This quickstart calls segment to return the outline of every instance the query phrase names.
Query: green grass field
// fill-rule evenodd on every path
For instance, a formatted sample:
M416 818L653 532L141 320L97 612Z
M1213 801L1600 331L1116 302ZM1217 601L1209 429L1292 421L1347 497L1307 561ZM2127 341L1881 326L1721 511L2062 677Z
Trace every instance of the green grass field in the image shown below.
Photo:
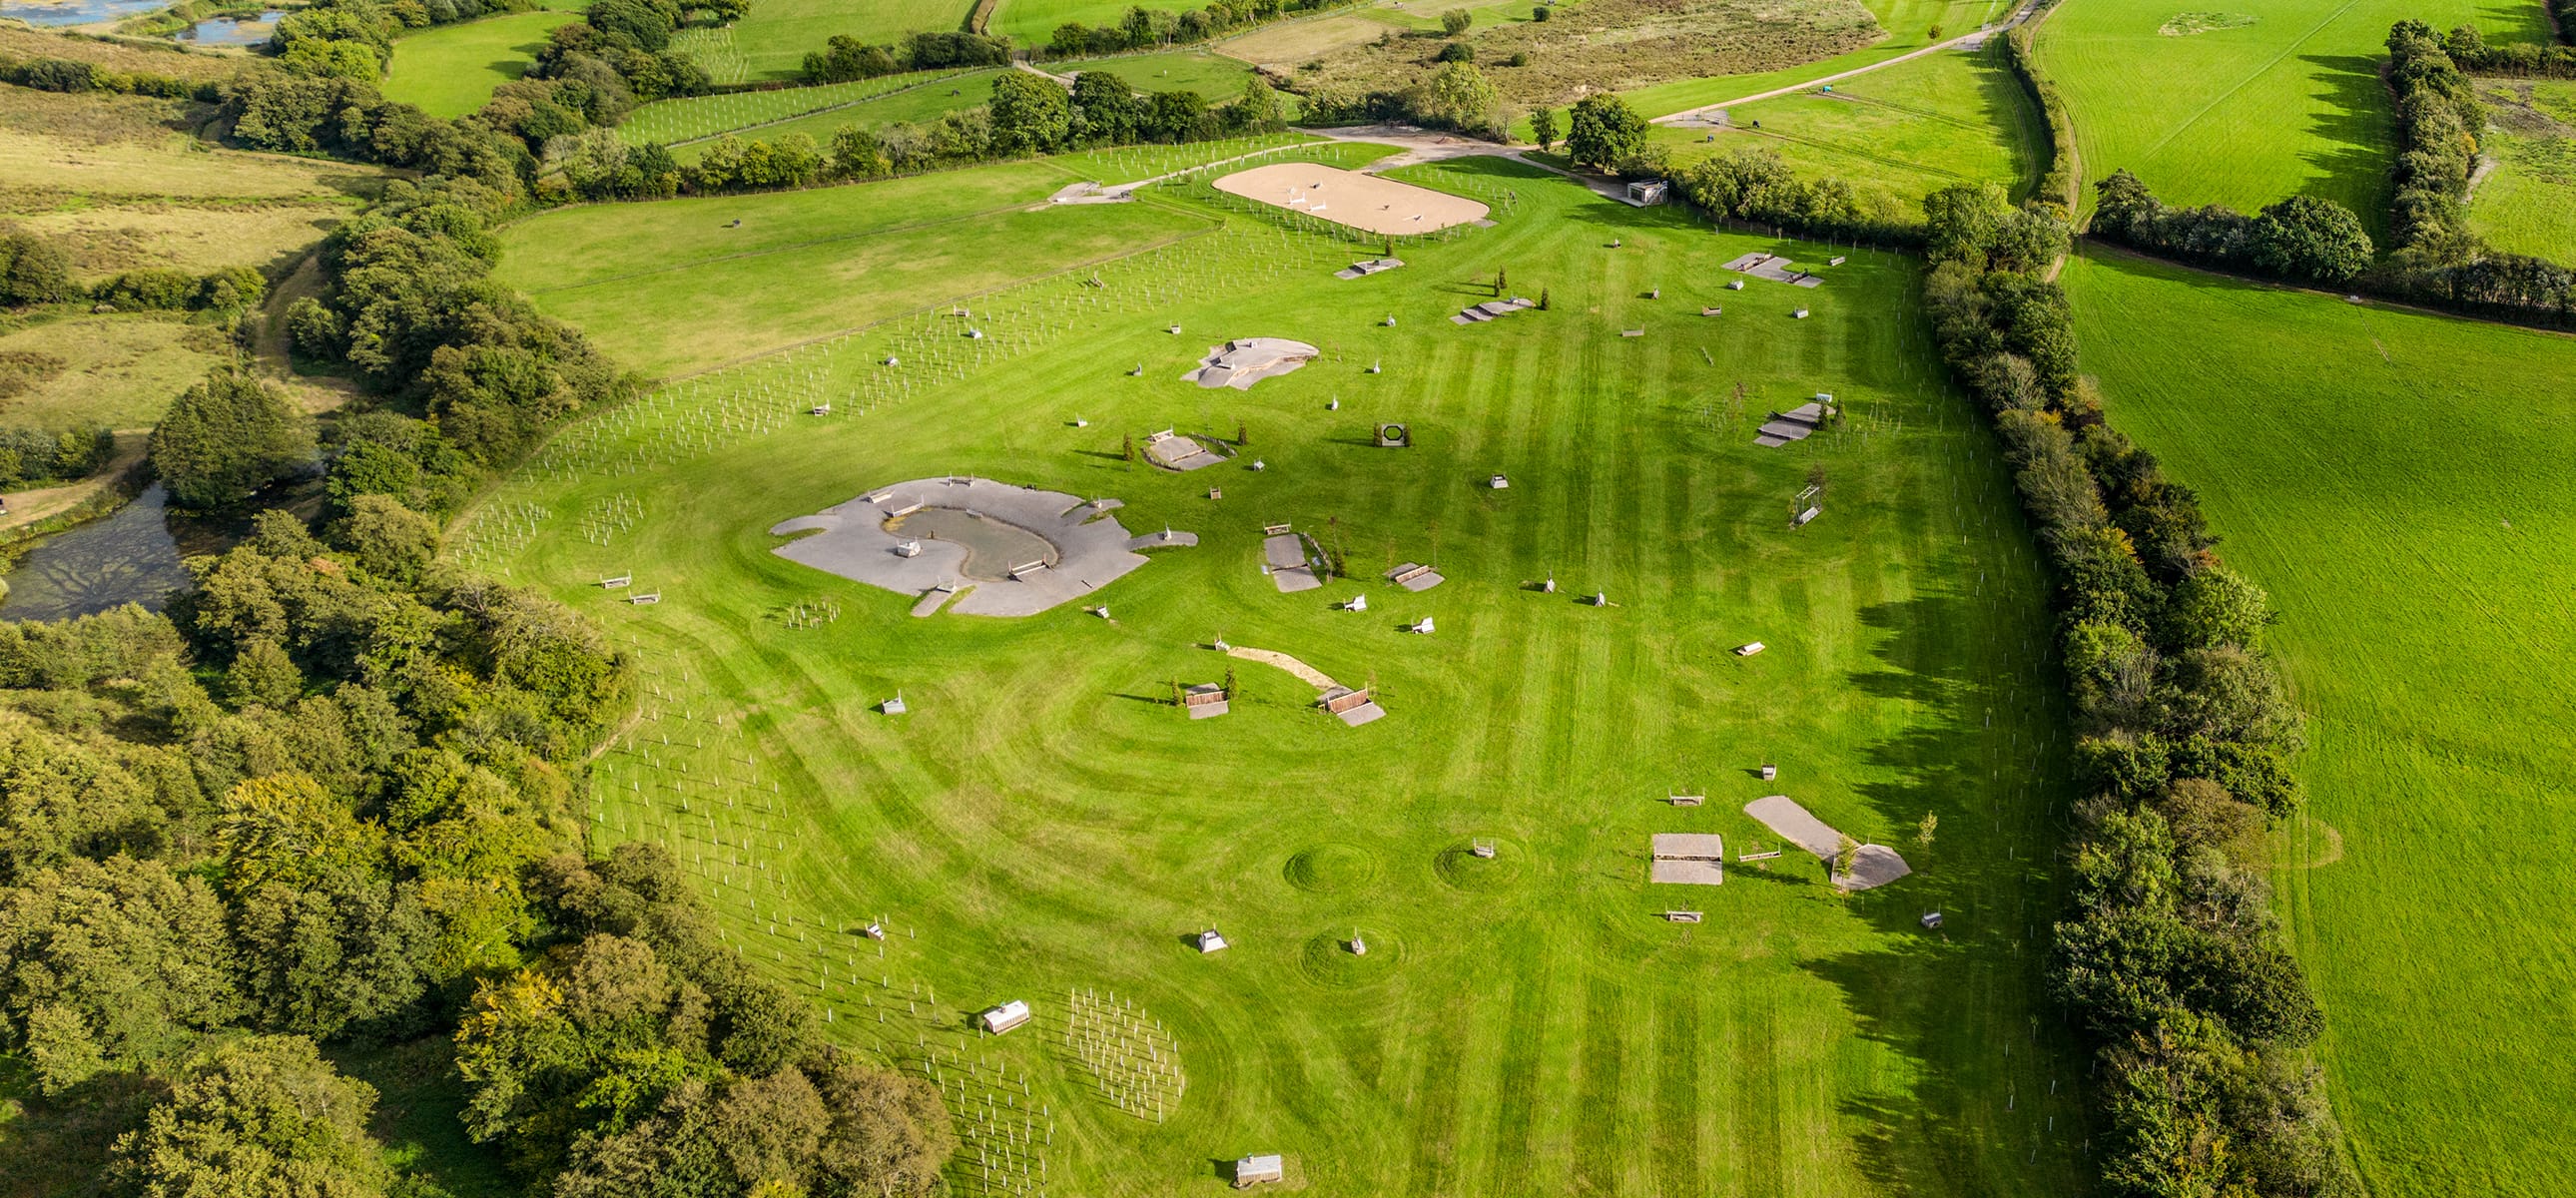
M667 145L773 123L828 110L842 108L950 78L955 72L915 72L820 86L726 93L653 102L637 107L619 126L620 137L633 146L657 141ZM941 87L938 94L945 97L948 87Z
M2552 882L2576 839L2566 820L2576 752L2562 732L2576 717L2564 665L2576 651L2567 611L2566 547L2576 525L2576 341L2249 286L2112 257L2069 264L2085 369L2101 376L2111 416L2200 494L2229 561L2270 589L2283 620L2268 636L2312 722L2309 816L2283 836L2280 905L2329 1016L2323 1049L2334 1103L2371 1192L2386 1198L2459 1194L2540 1195L2564 1192L2565 1114L2576 1107L2576 1083L2565 1071L2531 1066L2576 1051L2576 1025L2557 1017L2576 979Z
M1983 24L2007 19L2014 6L2004 0L1866 0L1865 6L1887 32L1886 38L1862 49L1817 62L1756 74L1724 75L1676 81L1622 93L1639 112L1651 117L1730 100L1885 61L1937 41L1930 33L1936 26L1944 39L1968 33Z
M827 148L834 133L850 127L878 128L899 122L927 123L948 112L988 104L992 93L991 81L1001 69L988 69L943 77L869 100L832 107L797 117L739 130L742 136L773 141L792 132L803 132ZM703 140L674 147L674 156L683 162L695 162L709 144Z
M2087 181L2127 168L2176 207L2219 202L2249 213L2294 193L2330 198L2357 212L2377 239L2384 236L2394 131L2391 104L2377 77L2388 30L2398 19L2421 18L2439 30L2474 21L2490 43L2541 40L2548 35L2541 6L2450 0L2290 0L2242 9L2254 22L2192 34L2161 32L2189 8L2172 0L2087 0L2053 10L2038 36L2039 61L2069 103Z
M435 116L457 117L481 108L499 85L520 78L554 27L582 19L578 10L539 10L437 26L406 35L397 42L380 89L389 100L412 104Z
M2476 187L2469 212L2470 229L2500 249L2548 258L2563 263L2576 262L2576 82L2545 80L2482 80L2480 91L2489 104L2492 122L2481 141L2484 151L2497 165Z
M546 290L534 298L637 366L620 324L662 321L666 369L740 357L772 326L838 324L838 336L687 382L569 430L460 524L452 551L576 603L637 654L645 710L599 765L597 840L663 839L700 875L747 954L831 1005L830 1034L941 1079L974 1146L1026 1127L1032 1184L1080 1195L1216 1194L1226 1158L1281 1150L1314 1194L2066 1194L2080 1186L2084 1074L2035 996L2063 774L2042 582L1990 438L1928 350L1911 259L1858 253L1820 289L1718 290L1715 264L1751 248L1809 248L1705 231L1671 209L1635 210L1511 165L1473 160L1404 175L1497 201L1497 226L1401 247L1408 267L1354 283L1328 273L1369 249L1205 206L1188 185L1124 209L1039 211L978 243L1035 278L978 296L975 280L807 269L821 239L891 240L888 221L973 212L1039 166L785 196L562 210L509 231L513 274L604 279L618 255L661 254L732 214L773 264L714 280L693 266L618 281L622 304ZM764 529L888 482L956 472L1123 499L1126 526L1201 534L1098 594L1115 622L1066 607L1031 619L910 618L911 600L785 562ZM1646 886L1642 851L1653 831L1720 831L1739 853L1777 842L1739 807L1776 790L1859 836L1904 846L1923 872L1857 899L1834 898L1809 857L1738 867L1722 890ZM1063 1041L1070 993L1110 1000L1173 1037L1187 1089L1157 1122L1117 1110ZM1233 715L1192 723L1167 704L1172 682L1222 678L1217 635L1379 687L1390 716L1357 731L1317 714L1305 683L1245 661ZM1248 392L1202 390L1177 379L1211 341L1255 333L1311 339L1326 357ZM1284 519L1343 549L1363 580L1282 596L1256 569L1261 523ZM1233 435L1269 467L1170 475L1120 460L1122 437L1168 426ZM1851 423L1786 451L1751 447L1754 423L1821 390L1850 405ZM1465 329L1447 320L1498 267L1552 307ZM1043 256L1116 223L1137 254L1043 277ZM1037 1022L996 1041L965 1038L966 1013L1010 997L1032 1001ZM1785 508L1813 466L1830 475L1825 517L1792 534ZM1375 579L1398 559L1437 561L1451 581L1411 597ZM971 1146L951 1169L956 1193L999 1193L1006 1178ZM1370 421L1413 421L1416 449L1371 448ZM620 572L662 600L643 608L589 584ZM738 285L742 310L699 325L661 315L719 303ZM1213 922L1235 947L1202 959L1184 937ZM890 719L869 708L900 690L912 713ZM1913 845L1924 813L1942 817L1933 849ZM1395 623L1427 614L1440 633L1405 637ZM852 930L884 916L882 946ZM1367 615L1328 606L1366 591Z
M1106 71L1127 81L1134 89L1151 92L1191 89L1213 102L1230 101L1240 94L1252 71L1247 63L1200 49L1165 53L1046 63L1044 69L1064 76L1092 70Z
M1830 95L1815 90L1732 108L1729 129L1655 126L1652 138L1671 147L1676 164L1748 146L1776 151L1804 176L1836 176L1851 182L1869 204L1886 213L1919 220L1924 195L1963 182L1994 182L2022 196L2035 184L2046 135L2044 124L2000 58L2000 44L1979 53L1938 53L1838 84Z
M852 4L844 0L759 0L733 27L734 43L752 79L794 78L800 73L804 55L822 49L830 36L849 35L868 43L887 44L902 42L915 32L945 32L962 30L974 6L973 0L874 0L865 4Z

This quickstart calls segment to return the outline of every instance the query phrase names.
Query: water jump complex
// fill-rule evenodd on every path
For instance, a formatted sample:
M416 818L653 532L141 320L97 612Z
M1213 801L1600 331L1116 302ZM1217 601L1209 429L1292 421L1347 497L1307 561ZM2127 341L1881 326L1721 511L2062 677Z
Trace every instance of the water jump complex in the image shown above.
M773 536L802 536L773 550L782 557L869 585L921 598L913 613L922 617L946 608L959 614L1010 617L1032 615L1090 594L1146 563L1139 549L1195 546L1195 534L1168 531L1133 536L1109 513L1120 505L1116 499L1084 500L1075 496L981 479L952 477L916 480L888 486L818 513L785 521L769 529Z

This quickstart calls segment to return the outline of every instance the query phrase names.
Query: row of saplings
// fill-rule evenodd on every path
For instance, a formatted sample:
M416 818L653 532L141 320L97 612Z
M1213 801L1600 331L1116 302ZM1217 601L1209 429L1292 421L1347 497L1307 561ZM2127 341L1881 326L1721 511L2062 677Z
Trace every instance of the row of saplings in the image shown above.
M2080 829L2074 840L2074 912L2056 927L2055 989L2098 1046L2097 1082L2109 1134L2101 1175L2112 1194L2165 1198L2219 1194L2306 1195L2343 1192L2351 1183L2316 1076L2300 1055L2321 1031L2321 1014L2275 923L2263 874L2267 826L2294 814L2301 794L2289 764L2302 746L2301 723L2258 639L2273 615L2261 590L2220 563L2193 493L2163 476L2155 460L2105 424L2098 399L2077 376L2067 297L2044 273L2069 243L2062 212L2010 206L1998 190L1956 188L1928 201L1926 298L1946 360L1992 411L2019 489L2061 586L2064 661L2079 725Z

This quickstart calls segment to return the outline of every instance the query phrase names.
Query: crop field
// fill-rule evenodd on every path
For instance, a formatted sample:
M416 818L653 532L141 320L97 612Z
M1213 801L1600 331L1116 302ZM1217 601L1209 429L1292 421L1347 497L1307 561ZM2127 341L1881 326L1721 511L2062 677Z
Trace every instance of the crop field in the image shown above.
M2322 1049L2333 1100L2371 1193L2394 1198L2470 1193L2536 1195L2563 1191L2565 1112L2576 1108L2576 1078L2527 1065L2576 1053L2576 1027L2553 1017L2576 981L2551 880L2576 843L2567 821L2576 751L2560 733L2576 716L2563 665L2576 653L2567 607L2566 547L2576 524L2576 340L2382 310L2106 257L2075 260L2067 270L2086 370L2100 375L2112 420L2162 457L2169 474L2197 489L2230 562L2269 588L2283 619L2267 636L2312 718L2308 815L2280 838L2279 904L2329 1017Z
M2003 62L1999 43L1984 51L1934 54L1837 84L1830 94L1814 90L1731 108L1728 128L1654 126L1652 138L1671 147L1675 164L1751 146L1773 150L1805 176L1837 176L1853 184L1867 206L1902 219L1918 219L1924 195L1963 182L1993 182L2021 196L2035 183L2046 143L2046 128Z
M890 44L905 40L912 33L964 30L974 0L879 0L857 5L844 0L760 0L732 27L734 44L751 79L792 79L800 73L804 54L821 50L832 35L848 35L871 44Z
M926 123L946 113L988 104L992 93L991 82L1000 69L987 69L949 76L870 99L823 110L742 131L742 136L773 141L792 132L805 133L826 149L834 133L853 127L878 128L899 122ZM684 162L695 162L709 143L703 140L674 147L675 157Z
M2500 249L2548 258L2561 263L2576 262L2576 83L2548 80L2482 80L2480 91L2489 106L2491 123L2481 140L2483 150L2495 163L2494 169L2478 182L2469 211L2470 229Z
M958 72L912 72L864 80L807 87L729 93L652 102L639 107L618 126L619 136L632 146L658 142L668 145L774 123L827 110L841 108L955 76Z
M1209 205L1200 179L1119 208L1056 208L962 234L1025 280L981 295L975 278L845 274L822 303L812 274L746 271L737 315L665 312L725 295L697 279L627 280L622 307L544 290L535 299L632 363L629 324L682 344L653 370L738 360L778 325L828 338L689 379L570 429L459 524L452 553L558 595L603 621L644 670L643 718L600 760L595 840L662 839L698 874L746 954L829 1005L829 1032L941 1083L968 1141L949 1171L954 1193L1216 1194L1230 1157L1278 1150L1315 1194L2068 1193L2079 1184L2084 1074L2035 996L2063 766L2037 566L1988 435L1930 354L1909 259L1858 253L1820 289L1718 290L1716 264L1750 249L1821 250L1704 230L1510 165L1472 159L1397 175L1496 202L1497 226L1399 246L1407 267L1357 282L1329 272L1372 249ZM784 561L766 528L891 482L953 473L1121 499L1126 528L1199 533L1096 596L1029 619L911 618L912 601ZM576 278L737 214L751 249L862 240L935 250L889 221L967 217L1047 168L1034 163L924 182L551 213L509 231L511 270ZM1739 808L1778 790L1858 837L1902 846L1922 872L1880 891L1838 898L1796 851L1704 890L1643 883L1650 832L1719 831L1742 853L1779 844ZM1324 358L1245 393L1178 380L1214 340L1258 334L1312 340ZM1345 556L1358 580L1284 596L1257 569L1262 523L1287 520ZM1376 688L1391 715L1356 730L1318 714L1306 682L1205 648L1217 637ZM1183 477L1122 461L1122 439L1163 428L1234 438L1241 461ZM1753 448L1753 424L1822 390L1848 405L1849 422L1784 451ZM1448 321L1499 270L1551 306L1469 328ZM1218 681L1239 666L1233 714L1193 723L1171 706L1172 683ZM1046 276L1039 258L1108 229L1127 239L1123 258ZM1018 997L1037 1020L999 1040L966 1037L966 1013ZM1401 559L1437 562L1450 581L1411 596L1376 577ZM1828 514L1793 534L1786 505L1820 467ZM1373 448L1379 420L1411 421L1415 449ZM1234 947L1203 958L1186 941L1212 923Z
M380 88L388 99L414 105L435 116L457 117L481 108L499 85L520 78L554 27L583 19L577 10L538 10L431 27L399 38Z
M1621 93L1640 113L1652 117L1726 101L1881 62L2009 17L2015 6L2005 0L1869 0L1864 6L1884 32L1884 37L1855 50L1819 60L1735 73L1703 76L1629 89Z
M2475 22L2490 43L2544 40L2548 34L2540 5L2495 5L2471 0L2283 0L2228 13L2191 10L2170 0L2090 0L2051 12L2037 39L2039 62L2064 93L2076 126L2078 149L2088 180L2127 168L2174 206L2221 203L2249 213L2295 193L2331 198L2358 213L2377 240L2384 235L2394 132L2391 104L2377 74L2389 28L2398 19L2421 18L2440 30Z

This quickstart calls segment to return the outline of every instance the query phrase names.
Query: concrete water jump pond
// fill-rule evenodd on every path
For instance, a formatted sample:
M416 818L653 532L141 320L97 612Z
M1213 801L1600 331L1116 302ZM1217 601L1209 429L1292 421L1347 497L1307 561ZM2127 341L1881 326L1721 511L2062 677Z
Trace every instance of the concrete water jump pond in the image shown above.
M1148 561L1130 546L1195 544L1189 533L1135 537L1108 513L1117 504L985 479L934 478L894 484L809 516L784 521L769 530L775 536L809 534L774 549L779 556L859 582L923 599L913 611L926 616L943 607L963 615L1029 616L1092 593Z

